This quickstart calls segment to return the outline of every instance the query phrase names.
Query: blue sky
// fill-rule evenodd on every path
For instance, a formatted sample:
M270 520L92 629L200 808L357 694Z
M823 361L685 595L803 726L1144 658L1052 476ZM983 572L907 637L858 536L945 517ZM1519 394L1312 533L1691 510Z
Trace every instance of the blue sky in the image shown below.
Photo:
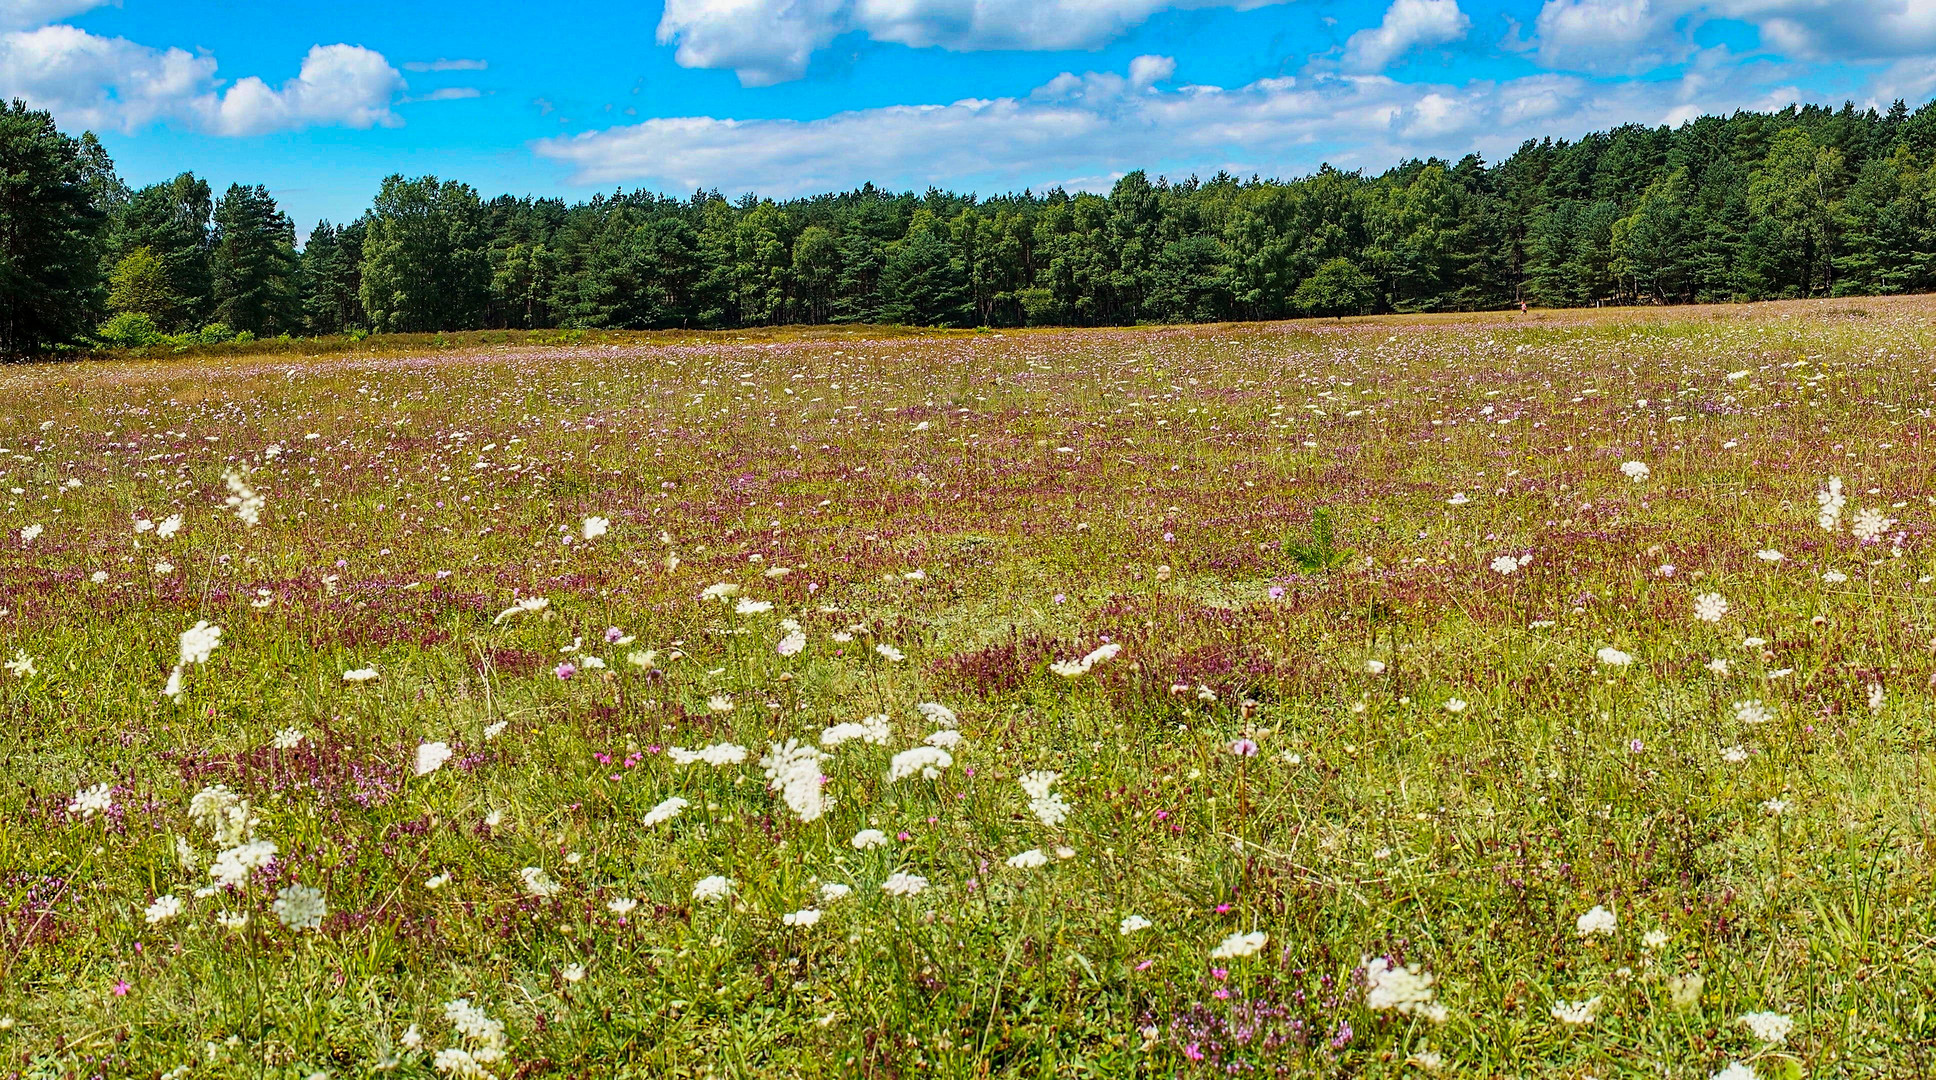
M190 168L215 182L267 183L305 232L316 219L355 217L387 173L436 173L494 193L583 195L620 186L791 195L860 184L990 191L1059 185L1103 190L1126 170L1294 175L1325 161L1378 170L1408 155L1481 153L1497 159L1527 136L1572 135L1622 122L1671 123L1703 111L1780 107L1794 101L1918 104L1936 93L1936 0L1049 0L679 0L623 6L564 0L542 6L489 0L247 5L199 0L0 0L0 92L52 110L67 130L95 129L130 182L148 183Z

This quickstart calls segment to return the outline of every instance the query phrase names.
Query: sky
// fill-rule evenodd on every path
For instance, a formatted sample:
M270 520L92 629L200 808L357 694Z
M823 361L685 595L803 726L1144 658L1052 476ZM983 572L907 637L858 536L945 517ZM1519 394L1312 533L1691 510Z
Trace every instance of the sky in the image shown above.
M1574 137L1622 123L1673 124L1705 112L1782 108L1794 102L1918 105L1936 95L1936 0L946 0L654 0L632 4L482 0L334 0L326 4L240 4L210 0L0 0L0 93L51 111L66 131L94 130L135 186L192 170L222 190L231 182L266 184L305 234L316 220L357 217L387 174L434 174L494 194L585 196L618 188L787 196L876 185L995 193L1028 187L1103 190L1132 168L1165 175L1301 176L1322 163L1378 171L1409 157L1504 156L1527 137Z

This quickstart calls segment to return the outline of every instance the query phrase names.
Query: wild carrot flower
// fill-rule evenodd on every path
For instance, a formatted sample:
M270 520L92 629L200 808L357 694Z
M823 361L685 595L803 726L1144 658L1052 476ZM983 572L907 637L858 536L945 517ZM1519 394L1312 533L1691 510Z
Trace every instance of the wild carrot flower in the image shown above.
M672 796L660 802L645 814L641 823L647 827L653 827L678 816L689 804L688 800L678 796Z
M1615 933L1617 926L1617 916L1603 906L1597 905L1576 919L1576 926L1578 937L1585 938L1596 935L1610 937Z
M1651 472L1649 465L1639 461L1626 461L1620 467L1621 472L1634 482L1644 481L1650 476Z
M1701 594L1694 599L1694 616L1697 620L1709 623L1718 623L1729 612L1729 605L1726 599L1719 593L1710 592Z
M599 516L588 516L582 521L581 533L584 540L589 541L603 536L609 531L610 523L607 518Z
M145 922L149 925L158 925L178 916L182 908L182 902L178 896L170 894L159 897L144 909Z
M1570 1002L1563 1000L1556 1001L1551 1007L1550 1012L1554 1019L1568 1026L1584 1026L1592 1024L1597 1016L1602 1000L1599 995L1582 1001Z
M548 898L556 895L563 890L563 886L551 878L542 867L524 867L519 872L519 876L525 890L529 895L539 898Z
M282 889L272 905L272 909L284 926L295 931L319 929L327 911L323 894L318 890L298 884L292 884Z
M1851 527L1851 533L1861 542L1865 544L1872 543L1879 539L1895 526L1896 520L1886 516L1882 510L1874 508L1865 508L1857 513Z
M1128 936L1152 926L1153 924L1150 920L1140 915L1133 914L1124 917L1119 924L1119 936Z
M435 772L443 766L452 755L453 751L447 743L439 741L420 744L415 750L414 771L417 776L425 776Z
M1816 498L1818 505L1818 525L1826 531L1833 532L1837 530L1847 500L1843 490L1843 480L1839 477L1831 477L1825 489L1818 492Z
M697 902L714 902L724 899L731 891L732 883L729 878L719 875L713 875L697 880L692 891L692 899Z
M1262 930L1245 933L1231 933L1210 954L1210 959L1230 959L1250 957L1260 951L1268 941L1268 934Z
M832 800L826 797L820 779L820 765L823 755L819 749L790 740L772 744L768 754L760 760L770 790L779 793L786 804L802 822L816 821L832 804Z
M1738 1022L1749 1029L1758 1040L1771 1045L1778 1045L1784 1042L1794 1027L1794 1022L1791 1016L1770 1011L1762 1011L1743 1014L1738 1018Z
M870 828L861 830L850 839L850 846L856 850L867 850L883 846L888 843L888 838L881 830Z
M1404 1014L1416 1014L1438 1023L1444 1023L1448 1015L1445 1006L1433 1001L1434 976L1423 972L1417 963L1400 967L1389 957L1363 957L1360 962L1366 981L1365 1005L1374 1011L1392 1010Z
M15 656L12 660L5 662L4 667L17 678L25 679L30 678L37 674L37 668L34 661L23 649L16 652Z
M928 887L929 881L926 877L900 872L894 872L882 883L882 891L895 896L911 896L919 894Z
M267 500L250 486L247 480L249 469L245 466L238 469L231 469L224 476L225 484L230 493L225 502L247 526L253 527L257 525Z
M1101 646L1077 660L1071 661L1059 661L1051 664L1051 670L1058 675L1073 678L1087 673L1098 664L1112 659L1120 654L1122 646L1118 643L1111 642Z
M1030 849L1012 856L1005 860L1009 867L1019 869L1036 869L1048 864L1048 857L1038 849Z
M890 783L917 776L931 780L938 779L943 771L953 765L953 757L947 751L936 747L920 746L895 754L891 760L888 778Z
M67 806L67 814L88 820L98 815L108 813L112 808L112 784L101 783L78 790Z

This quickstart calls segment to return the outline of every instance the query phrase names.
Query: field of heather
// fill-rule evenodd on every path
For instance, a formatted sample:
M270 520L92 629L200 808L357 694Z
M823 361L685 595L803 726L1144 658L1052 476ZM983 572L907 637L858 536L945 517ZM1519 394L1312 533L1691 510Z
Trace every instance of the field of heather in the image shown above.
M1697 1078L1924 1077L1936 1069L1936 777L1936 476L1936 301L1907 298L1732 308L1121 330L812 338L11 366L0 381L0 1077L1448 1076Z

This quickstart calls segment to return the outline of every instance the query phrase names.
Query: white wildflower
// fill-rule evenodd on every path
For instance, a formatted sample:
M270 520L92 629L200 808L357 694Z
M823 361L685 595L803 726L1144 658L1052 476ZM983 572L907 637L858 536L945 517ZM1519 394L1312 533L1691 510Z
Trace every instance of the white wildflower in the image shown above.
M526 893L537 898L550 898L563 891L563 886L551 878L542 867L524 867L519 872L519 876Z
M1583 939L1595 935L1612 936L1617 928L1617 916L1603 906L1596 906L1579 916L1576 922L1577 935Z
M1060 778L1060 774L1052 771L1040 770L1026 773L1018 780L1028 797L1030 810L1045 826L1056 827L1065 821L1071 809L1070 804L1058 793L1050 789Z
M697 902L715 902L725 898L731 891L732 883L730 879L719 875L713 875L697 880L692 891L692 899Z
M220 851L210 868L210 878L220 887L240 888L247 884L250 875L256 870L268 865L276 856L278 849L273 842L265 840L255 840Z
M1261 931L1255 931L1247 933L1231 933L1210 954L1210 959L1230 959L1250 957L1259 952L1268 943L1268 933Z
M938 727L944 727L951 728L959 726L959 719L955 712L947 706L937 702L923 702L916 706L917 711L932 724Z
M1765 1043L1772 1045L1783 1044L1795 1026L1791 1016L1770 1011L1762 1011L1743 1014L1738 1018L1738 1022L1749 1028L1756 1038Z
M920 746L896 754L891 760L888 781L892 783L917 775L930 780L938 779L943 772L953 764L953 757L945 750L936 747Z
M292 884L282 889L272 905L272 910L285 927L298 931L319 929L327 911L324 895L321 891L299 884Z
M1826 488L1815 495L1818 503L1818 524L1822 529L1832 532L1837 530L1847 500L1843 490L1843 482L1840 477L1831 477Z
M112 807L112 785L108 783L102 783L78 790L66 808L68 814L86 820L110 811Z
M1012 856L1005 860L1006 864L1012 868L1021 869L1036 869L1048 864L1048 857L1038 849L1030 849Z
M493 620L494 625L501 624L512 617L521 614L533 614L545 611L549 606L549 598L541 597L526 597L518 600L510 607L499 613Z
M770 790L779 793L786 804L802 822L811 822L818 819L833 802L824 795L819 765L823 755L820 750L790 739L782 743L771 744L769 753L760 760Z
M749 754L744 747L731 743L718 743L695 751L673 746L666 751L668 759L679 766L700 763L718 767L743 763Z
M445 742L438 741L420 744L415 751L414 771L417 776L426 776L439 770L453 754L452 748Z
M1602 999L1599 995L1579 1002L1556 1001L1551 1007L1550 1012L1553 1018L1569 1026L1582 1026L1592 1024L1596 1018Z
M1364 957L1361 961L1366 981L1365 1004L1374 1011L1394 1011L1422 1016L1436 1023L1443 1023L1448 1016L1444 1005L1434 1002L1432 987L1436 977L1423 971L1418 963L1400 967L1388 957Z
M246 525L252 527L257 525L266 501L263 496L254 490L248 483L248 467L230 469L224 477L225 484L230 493L224 504L233 509L240 520Z
M149 925L158 925L178 916L182 908L181 898L171 894L161 896L145 907L144 912L145 921Z
M902 872L894 872L882 883L882 891L895 896L911 896L919 894L930 885L927 878Z
M1896 525L1896 519L1888 517L1882 510L1875 508L1865 508L1857 513L1851 526L1851 533L1862 543L1872 543L1879 539Z
M1698 595L1694 602L1694 616L1697 620L1709 623L1718 623L1729 612L1729 603L1720 593L1709 592Z
M687 799L677 796L672 796L660 802L644 815L641 823L647 827L653 827L676 817L690 805Z

